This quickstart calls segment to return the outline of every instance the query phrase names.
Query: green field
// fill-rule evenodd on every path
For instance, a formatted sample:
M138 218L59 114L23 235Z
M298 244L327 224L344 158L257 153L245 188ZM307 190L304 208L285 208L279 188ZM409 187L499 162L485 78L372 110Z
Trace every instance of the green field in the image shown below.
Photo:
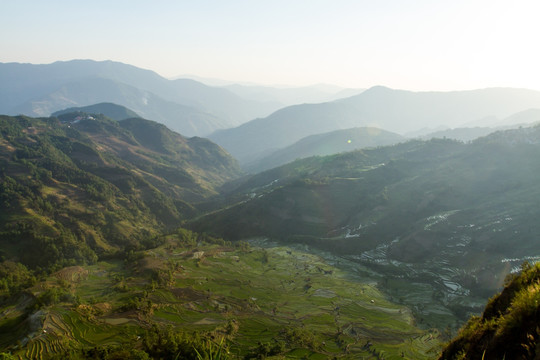
M339 269L330 265L319 256L286 247L235 247L225 244L200 244L196 246L182 246L175 236L169 236L164 246L132 255L124 260L106 261L91 266L67 268L36 284L31 290L24 305L2 307L0 317L1 349L24 359L46 359L70 350L74 355L95 347L127 347L143 350L152 325L181 334L196 334L204 339L222 340L230 358L268 357L321 359L332 358L427 359L435 357L442 344L437 330L428 331L417 328L409 309L389 301L374 285L355 280ZM59 294L51 303L38 302L54 290Z

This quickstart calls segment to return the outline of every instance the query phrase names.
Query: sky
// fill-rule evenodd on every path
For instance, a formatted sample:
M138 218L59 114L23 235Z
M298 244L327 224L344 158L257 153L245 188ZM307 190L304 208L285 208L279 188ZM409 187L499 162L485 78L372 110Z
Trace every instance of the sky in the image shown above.
M540 90L540 2L536 0L400 0L153 0L92 0L0 0L0 62L49 63L60 60L85 59L118 61L154 71L169 78L184 74L257 84L301 86L322 83L354 88L366 88L377 85L417 91L439 91L462 90L492 87L516 87Z

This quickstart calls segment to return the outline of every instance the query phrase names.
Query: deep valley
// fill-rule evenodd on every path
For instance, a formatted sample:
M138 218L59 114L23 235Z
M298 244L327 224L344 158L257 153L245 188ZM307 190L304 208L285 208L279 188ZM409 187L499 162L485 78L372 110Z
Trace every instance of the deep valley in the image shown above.
M110 102L70 107L42 117L0 115L0 357L6 359L329 359L470 359L500 350L508 337L521 344L504 358L533 358L540 335L535 327L538 287L539 233L540 128L537 110L522 108L534 105L540 98L536 92L501 89L453 93L415 93L376 87L350 97L317 104L292 105L260 118L245 122L259 99L245 102L226 90L202 86L193 81L166 80L153 73L116 63L68 62L65 75L83 87L113 80L93 79L97 70L113 79L116 69L124 69L130 88L119 85L125 104L142 90L158 105L166 102L182 116L173 119L167 111L156 122L142 118L152 110L139 104L135 111ZM23 90L33 79L20 75L26 82L13 96L28 106L39 103L58 108L55 85L74 103L86 93L73 93L53 71L35 101ZM430 119L448 104L460 109L440 117L458 126L458 119L481 119L495 98L498 119L483 127L457 127L435 132ZM406 136L398 115L417 120L419 136ZM206 106L184 95L185 87L197 89ZM184 136L167 126L210 137ZM371 126L374 118L398 133ZM76 69L83 69L93 80L78 78ZM375 106L383 101L393 105L393 111ZM264 90L284 97L291 92ZM250 95L248 87L235 90ZM41 74L44 68L26 68ZM324 95L311 89L312 97ZM61 62L48 69L61 69ZM420 105L431 99L429 108Z

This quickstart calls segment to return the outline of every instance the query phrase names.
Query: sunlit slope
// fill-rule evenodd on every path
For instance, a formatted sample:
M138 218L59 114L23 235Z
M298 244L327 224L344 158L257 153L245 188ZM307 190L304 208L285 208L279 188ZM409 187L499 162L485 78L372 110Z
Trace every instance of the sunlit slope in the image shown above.
M470 319L453 341L446 346L440 359L496 359L501 358L510 360L515 359L536 359L539 355L540 334L538 330L540 290L539 286L540 278L540 268L538 264L534 266L525 263L520 274L508 279L504 289L489 301L482 315Z
M62 123L55 118L41 119L0 116L0 230L3 256L7 259L16 259L34 268L49 268L53 266L95 261L96 253L111 252L120 249L141 246L141 241L149 241L152 235L166 228L178 226L179 221L196 213L191 203L216 194L217 187L238 175L237 163L220 148L209 141L199 138L186 138L169 130L162 125L144 119L131 119L118 122L97 116L70 123Z
M537 180L540 176L540 127L496 133L467 145L449 140L414 141L390 147L352 152L333 156L308 158L251 177L243 183L232 186L226 209L214 212L194 222L193 227L234 239L262 236L290 242L306 242L338 253L357 256L359 260L393 262L403 272L408 265L433 267L430 271L440 271L450 263L454 273L447 280L451 288L450 278L471 291L488 294L500 285L505 274L525 257L540 255L540 245L534 240L540 233L538 200L540 196Z

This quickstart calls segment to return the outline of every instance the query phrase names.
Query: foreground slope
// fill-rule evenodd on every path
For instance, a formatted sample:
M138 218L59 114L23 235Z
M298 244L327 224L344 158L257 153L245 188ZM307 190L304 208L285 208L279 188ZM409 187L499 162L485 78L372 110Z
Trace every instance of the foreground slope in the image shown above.
M509 278L508 282L502 292L491 299L480 317L472 317L454 340L446 346L440 358L441 360L460 359L537 359L540 354L540 334L538 326L540 319L540 268L539 264L532 266L525 262L520 273Z
M20 261L33 268L49 269L61 265L96 261L96 254L114 252L120 249L140 246L152 236L166 228L177 225L181 220L195 213L192 203L214 195L218 186L238 175L237 163L220 148L207 140L199 138L185 138L154 122L137 118L117 122L100 116L90 116L72 123L62 123L56 118L35 119L21 116L17 117L0 116L0 239L3 257Z
M495 133L468 144L447 140L413 141L389 147L357 151L333 156L308 158L249 177L242 182L229 184L230 195L219 204L223 208L196 220L189 226L232 239L266 237L287 242L303 243L322 248L361 264L367 265L384 275L390 294L418 306L418 314L433 323L441 323L441 316L449 316L442 323L458 318L464 320L470 312L479 311L483 302L501 286L505 275L527 257L540 256L540 247L534 239L540 233L538 199L540 195L537 181L540 176L540 126ZM420 306L418 298L410 294L416 283L429 285ZM407 286L400 286L403 278L407 279ZM443 307L429 309L435 303Z

